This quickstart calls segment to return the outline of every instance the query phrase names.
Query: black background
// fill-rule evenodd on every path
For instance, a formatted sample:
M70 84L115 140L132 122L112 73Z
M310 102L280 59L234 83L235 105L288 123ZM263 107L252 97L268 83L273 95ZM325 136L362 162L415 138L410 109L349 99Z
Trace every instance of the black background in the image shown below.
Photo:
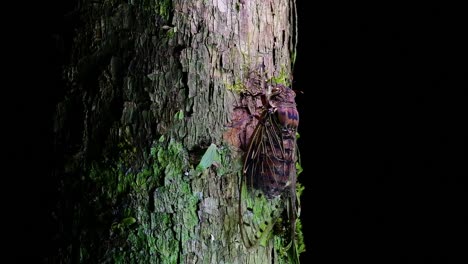
M302 215L307 251L302 255L303 263L341 263L355 261L359 263L459 263L458 258L467 246L463 239L466 234L462 227L466 222L462 179L468 175L464 156L466 152L466 131L462 128L466 115L466 79L466 41L462 40L466 20L456 7L435 6L381 5L315 4L302 0L298 2L299 18L299 45L294 77L294 89L303 91L296 99L301 114L299 143L304 171L298 180L306 186L302 200Z
M304 171L298 179L306 187L302 199L302 219L307 251L302 255L304 263L339 263L355 261L359 263L462 263L454 260L466 250L466 233L463 229L466 209L463 178L468 175L465 164L466 132L462 127L466 122L466 63L465 18L461 8L441 6L375 5L345 5L341 3L319 4L299 0L299 42L293 88L303 92L296 95L301 120L299 145ZM7 251L18 259L32 259L50 249L51 232L48 211L56 195L56 179L50 177L52 142L51 134L54 105L63 93L59 67L65 58L64 51L58 47L54 35L68 35L74 33L62 16L74 7L61 0L44 3L30 3L14 8L4 8L14 16L4 16L3 28L4 80L2 89L4 160L7 165L2 173L3 198L2 217Z

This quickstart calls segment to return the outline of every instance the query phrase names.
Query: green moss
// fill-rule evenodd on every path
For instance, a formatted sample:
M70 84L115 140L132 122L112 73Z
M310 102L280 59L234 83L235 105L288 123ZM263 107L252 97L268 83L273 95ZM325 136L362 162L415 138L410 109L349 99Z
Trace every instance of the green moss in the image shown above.
M187 177L187 172L193 170L188 161L188 153L181 143L173 139L168 140L163 136L150 147L149 154L144 166L138 169L130 166L136 158L136 153L125 140L117 146L118 153L114 161L100 162L93 162L88 174L96 192L87 194L89 200L93 200L93 197L104 197L104 200L98 200L95 207L96 213L107 217L96 218L100 226L107 226L117 244L107 250L104 254L115 263L176 263L179 258L179 248L180 244L196 237L195 228L198 224L197 208L199 201L198 197L193 192ZM92 256L84 245L80 253L84 262ZM122 208L117 219L111 217L114 208ZM121 207L125 201L125 208Z
M273 84L281 84L286 86L290 86L291 83L290 80L289 76L284 69L284 67L282 67L278 75L272 77L267 81Z
M169 17L172 7L172 1L170 0L163 0L161 2L159 10L162 17L163 16L167 21L169 18Z
M291 84L291 80L284 67L282 67L278 75L276 75L266 80L267 83L275 85L276 84L281 84L285 86L290 86ZM252 88L253 87L248 87L249 84L248 80L236 80L233 84L227 83L225 83L225 85L226 89L234 92L238 94L239 94L248 90ZM245 75L247 76L250 75L251 77L252 74L257 76L254 78L261 78L263 77L260 72L252 71L245 71L249 73ZM254 87L256 89L260 87Z
M173 27L169 29L168 29L166 33L167 37L169 38L173 38L175 34L177 31L177 27Z
M241 195L242 207L241 205L242 223L241 231L245 245L249 248L255 248L257 245L266 246L274 234L272 231L280 216L283 210L282 201L280 197L272 199L268 199L258 191L248 192L245 184L243 183Z
M237 81L233 84L225 84L227 90L233 91L234 92L238 94L240 94L242 92L246 91L247 88L246 87L242 82L238 81Z
M298 218L296 222L296 229L297 249L297 253L300 254L305 251L305 245L304 238L302 230L302 223L300 219Z
M149 198L153 200L154 208L154 212L150 213L151 223L151 228L145 230L146 237L143 238L148 245L153 245L149 250L152 257L153 255L152 263L177 263L180 253L178 248L180 243L184 243L195 236L194 229L198 222L198 218L196 213L197 205L199 201L197 196L193 194L192 188L185 178L185 172L191 169L188 163L188 154L182 144L174 139L167 140L162 136L158 141L153 144L150 152L153 160L152 171L155 174L159 174L158 178L164 183L155 190L154 195ZM131 243L137 243L136 239ZM141 244L136 244L137 247Z
M156 1L155 8L156 13L157 13L163 18L167 21L169 20L172 10L172 1L170 0L158 0L160 1Z
M121 263L177 263L177 251L178 245L173 233L168 227L171 221L169 215L157 213L153 215L153 219L152 224L147 223L140 226L129 234L126 240L126 245L124 249L124 254L117 252L114 256L115 261Z
M291 242L290 235L290 229L283 225L282 232L275 234L274 242L275 249L278 253L279 258L279 263L299 263L299 257L301 253L305 251L305 247L304 238L302 230L302 223L299 216L295 220L295 240ZM296 196L297 200L296 202L300 204L300 197L303 191L304 191L304 187L298 182L296 184ZM290 223L286 223L284 224L290 225Z
M172 1L170 0L143 0L142 3L142 7L144 11L149 12L154 12L163 18L166 22L167 23L170 18L172 10Z

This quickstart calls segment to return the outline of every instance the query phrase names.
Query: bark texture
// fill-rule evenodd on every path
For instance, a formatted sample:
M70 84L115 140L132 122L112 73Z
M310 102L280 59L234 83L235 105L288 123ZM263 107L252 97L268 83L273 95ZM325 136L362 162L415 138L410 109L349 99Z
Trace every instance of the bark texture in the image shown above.
M57 224L57 249L43 260L48 263L271 263L279 261L272 242L247 251L239 235L238 217L239 181L242 165L242 152L238 142L229 135L229 126L238 95L231 89L246 80L249 71L263 64L268 77L283 75L289 78L295 53L294 1L268 0L263 1L235 0L190 1L151 0L81 0L70 15L76 21L71 49L70 59L64 67L65 95L56 108L54 129L57 165L55 172L60 180L59 188L61 197L54 212Z

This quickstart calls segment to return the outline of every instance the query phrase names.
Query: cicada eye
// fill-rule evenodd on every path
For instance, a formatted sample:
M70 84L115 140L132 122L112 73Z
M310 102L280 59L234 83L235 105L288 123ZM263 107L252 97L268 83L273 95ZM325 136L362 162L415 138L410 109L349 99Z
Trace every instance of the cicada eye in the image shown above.
M272 94L275 94L273 95L278 94L281 92L281 88L277 86L276 86L272 88Z

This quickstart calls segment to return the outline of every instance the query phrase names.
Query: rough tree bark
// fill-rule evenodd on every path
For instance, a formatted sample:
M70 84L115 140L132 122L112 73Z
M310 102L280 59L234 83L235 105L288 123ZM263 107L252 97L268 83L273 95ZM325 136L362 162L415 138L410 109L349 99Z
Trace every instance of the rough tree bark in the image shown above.
M78 22L73 34L70 59L64 67L64 77L67 82L65 96L57 105L54 125L57 165L55 171L59 178L61 198L54 213L58 225L57 250L44 260L49 263L270 263L282 261L273 252L274 242L247 251L239 235L238 217L239 181L242 165L242 152L228 127L239 95L231 88L245 81L248 71L264 64L268 77L283 75L290 78L294 61L296 38L294 0L216 0L212 1L160 0L81 0L70 15ZM218 157L209 161L208 165L200 161L210 145Z

